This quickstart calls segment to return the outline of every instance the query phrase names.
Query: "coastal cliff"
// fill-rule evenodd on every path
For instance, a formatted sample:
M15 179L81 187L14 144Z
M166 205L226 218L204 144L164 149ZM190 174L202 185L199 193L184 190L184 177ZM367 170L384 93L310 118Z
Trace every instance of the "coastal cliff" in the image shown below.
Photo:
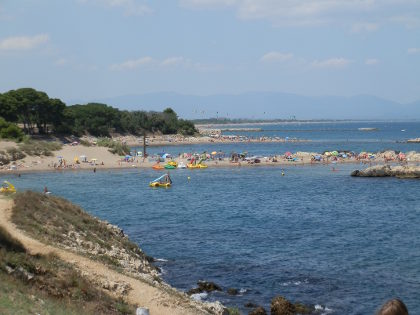
M351 173L351 176L358 177L388 177L411 178L420 178L420 166L407 166L409 165L403 166L378 165L370 167L363 170L356 170Z
M16 300L14 292L16 288L25 293L21 296L24 312L36 312L60 308L60 314L134 314L138 307L149 309L151 314L221 314L226 310L219 302L207 303L195 301L182 292L176 290L163 282L159 275L159 270L153 264L153 258L149 257L135 244L131 242L121 229L88 214L79 207L62 198L31 192L18 193L13 199L0 196L0 279L6 284L0 293L5 297L5 303L0 302L0 312L17 311L18 305L14 305L8 310L6 306ZM80 302L80 308L68 306Z

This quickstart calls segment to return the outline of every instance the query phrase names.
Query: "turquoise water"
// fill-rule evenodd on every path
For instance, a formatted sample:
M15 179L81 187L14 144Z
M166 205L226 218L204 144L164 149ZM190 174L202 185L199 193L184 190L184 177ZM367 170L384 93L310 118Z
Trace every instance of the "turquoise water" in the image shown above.
M330 314L371 314L386 299L397 296L403 299L412 314L420 314L420 181L389 178L353 178L348 175L358 165L338 165L338 172L332 172L329 167L321 166L287 167L282 177L280 168L267 167L194 170L176 170L171 173L174 183L171 189L153 189L148 187L149 182L161 173L151 170L84 171L31 174L9 179L20 189L42 190L45 184L56 195L63 196L80 205L94 215L118 225L150 255L166 260L159 263L163 271L163 278L172 285L183 290L191 288L200 279L213 281L225 288L232 287L244 290L240 296L229 296L224 293L210 294L206 300L219 300L228 305L237 306L245 312L244 303L250 301L268 307L271 297L280 294L294 301L320 305Z

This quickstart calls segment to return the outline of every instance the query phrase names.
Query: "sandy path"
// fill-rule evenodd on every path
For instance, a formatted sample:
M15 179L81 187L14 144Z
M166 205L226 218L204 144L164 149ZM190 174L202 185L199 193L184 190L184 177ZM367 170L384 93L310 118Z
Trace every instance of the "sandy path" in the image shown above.
M20 241L31 254L43 254L54 253L63 260L76 265L83 273L87 277L96 283L99 279L117 283L127 283L131 288L127 295L127 301L138 306L148 308L151 315L169 314L173 315L202 314L210 314L206 311L200 308L200 304L192 301L188 298L173 292L172 294L161 288L157 288L143 281L126 276L106 267L102 264L79 255L53 246L47 245L29 237L16 227L11 221L13 201L0 196L0 226L4 227L13 237Z

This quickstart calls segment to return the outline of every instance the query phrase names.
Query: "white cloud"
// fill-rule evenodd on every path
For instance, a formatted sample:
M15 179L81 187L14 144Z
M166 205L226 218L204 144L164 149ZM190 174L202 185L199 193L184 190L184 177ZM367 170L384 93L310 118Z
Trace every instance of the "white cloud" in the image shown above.
M50 37L46 34L40 34L33 36L22 36L10 37L0 40L0 51L8 51L30 50L48 42Z
M351 31L354 33L367 32L373 32L377 30L378 30L379 26L377 23L360 22L358 23L353 24Z
M131 70L144 66L150 65L154 63L154 59L150 57L146 56L148 57L143 57L136 59L132 60L128 60L119 64L115 64L111 65L110 69L116 71L127 70Z
M366 59L365 62L366 65L370 66L375 65L379 63L379 60L374 58L369 58L371 59Z
M69 62L70 61L66 58L61 58L57 59L54 63L54 65L59 66L64 66L68 64Z
M180 57L171 57L164 59L160 64L160 65L165 67L166 66L176 66L181 65L189 62L184 59L186 58Z
M291 53L284 53L273 51L268 53L267 53L261 57L260 61L268 63L269 62L284 62L293 58L293 54Z
M128 60L119 64L110 65L110 69L116 71L129 70L133 70L138 68L147 66L152 67L155 69L167 69L171 67L180 67L201 72L213 72L222 70L223 66L215 64L207 64L196 62L181 56L175 56L166 58L160 61L151 57L142 57L138 59L132 60Z
M353 26L355 31L374 31L379 27L374 23L363 23L361 24L356 22L362 15L374 20L381 17L388 12L416 12L420 7L420 2L417 0L315 0L179 0L180 5L187 8L199 9L229 8L235 11L240 18L245 19L267 19L277 26L296 26L332 24L331 23ZM412 19L410 25L414 23Z
M99 5L110 8L118 8L123 9L126 15L144 15L153 12L153 10L141 0L78 0L79 2L86 3L90 3Z
M238 3L238 0L180 0L179 2L181 6L183 6L189 8L196 8L200 9L205 8L219 8L228 7L234 5Z
M335 69L344 68L349 65L352 61L348 59L342 58L330 58L332 59L322 60L320 61L316 60L311 63L312 67L317 68L330 68Z
M390 18L391 21L397 23L404 25L407 29L411 29L420 28L420 19L418 16L402 15L400 16L395 16Z
M419 54L420 52L420 48L409 48L407 51L408 54Z

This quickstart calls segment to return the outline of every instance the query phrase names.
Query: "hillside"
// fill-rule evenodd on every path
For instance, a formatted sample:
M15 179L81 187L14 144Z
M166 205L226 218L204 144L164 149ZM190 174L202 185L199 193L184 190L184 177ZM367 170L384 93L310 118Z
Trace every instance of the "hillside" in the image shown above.
M137 95L125 95L116 97L94 100L114 105L122 109L137 110L162 110L170 105L180 116L189 119L199 119L213 117L268 119L288 119L292 117L299 119L420 119L420 101L404 104L368 95L360 95L348 97L340 96L307 96L287 93L273 92L252 92L240 94L219 94L203 96L193 95L186 95L169 92L162 92Z
M16 195L13 200L6 197L0 197L0 278L5 285L1 287L0 313L32 312L41 310L46 313L79 314L134 314L135 308L139 306L148 308L151 314L221 314L224 308L218 303L202 303L193 301L185 294L177 291L162 281L159 276L158 271L151 263L152 259L146 255L118 228L89 215L79 207L61 198L36 193L28 191Z

